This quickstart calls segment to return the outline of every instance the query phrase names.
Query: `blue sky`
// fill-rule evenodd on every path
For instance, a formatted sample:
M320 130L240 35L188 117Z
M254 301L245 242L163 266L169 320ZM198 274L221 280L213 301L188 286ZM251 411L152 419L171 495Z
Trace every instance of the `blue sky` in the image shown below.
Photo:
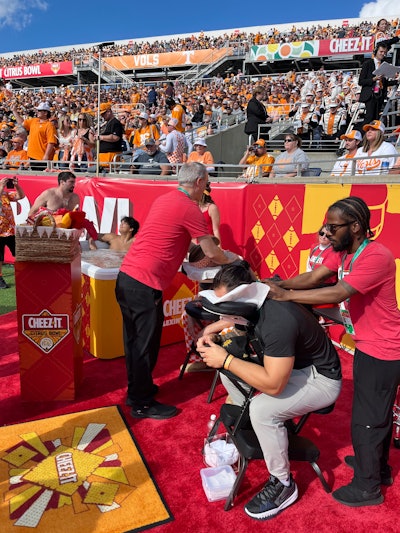
M0 53L68 45L141 38L192 32L241 28L251 26L320 20L383 16L390 18L400 14L399 0L376 0L369 2L358 0L321 0L313 2L294 0L287 0L278 8L279 3L247 3L242 0L232 0L228 2L217 2L213 0L203 0L199 2L184 0L143 2L135 1L119 2L104 0L66 0L0 0Z

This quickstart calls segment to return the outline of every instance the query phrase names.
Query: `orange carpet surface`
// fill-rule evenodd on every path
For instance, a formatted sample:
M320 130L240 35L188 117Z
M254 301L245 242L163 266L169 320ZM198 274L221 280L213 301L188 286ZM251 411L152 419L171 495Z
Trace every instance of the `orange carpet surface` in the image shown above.
M110 406L17 424L0 428L0 530L4 533L29 530L39 533L65 533L75 531L98 533L122 533L133 532L164 523L172 519L139 449L117 406Z

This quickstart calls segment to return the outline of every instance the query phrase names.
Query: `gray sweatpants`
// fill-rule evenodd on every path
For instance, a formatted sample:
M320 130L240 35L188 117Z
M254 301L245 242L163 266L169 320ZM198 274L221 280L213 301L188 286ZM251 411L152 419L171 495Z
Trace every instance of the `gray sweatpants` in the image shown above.
M334 403L339 395L341 388L341 380L333 380L318 373L313 365L300 370L294 368L284 391L279 396L272 396L262 393L256 394L252 399L250 405L250 417L253 428L260 443L269 473L281 480L288 479L290 472L290 465L288 455L288 437L284 421L326 407ZM242 405L244 398L240 392L227 377L221 374L222 383L227 390L234 404Z

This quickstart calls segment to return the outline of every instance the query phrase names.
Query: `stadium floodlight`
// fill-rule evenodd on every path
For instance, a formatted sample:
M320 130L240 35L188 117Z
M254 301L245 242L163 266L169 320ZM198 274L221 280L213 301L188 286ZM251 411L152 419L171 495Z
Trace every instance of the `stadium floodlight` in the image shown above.
M101 53L104 48L112 46L116 43L113 42L104 42L97 45L99 50L98 59L98 87L97 110L97 135L96 148L97 152L96 157L96 175L99 176L99 156L100 142L99 138L100 132L100 115L101 93L101 76L102 70Z

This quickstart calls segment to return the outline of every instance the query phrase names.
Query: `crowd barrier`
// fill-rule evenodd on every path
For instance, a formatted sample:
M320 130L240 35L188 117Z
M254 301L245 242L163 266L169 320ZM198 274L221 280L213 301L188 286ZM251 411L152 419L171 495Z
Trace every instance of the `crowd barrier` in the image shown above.
M309 249L316 240L316 234L323 221L329 205L341 198L351 195L361 196L371 209L371 226L379 240L391 249L397 261L400 261L400 244L394 233L400 224L400 183L352 183L350 178L341 177L341 183L311 183L298 182L296 178L282 183L264 183L212 182L212 197L220 209L222 246L245 257L263 278L277 273L286 279L304 270ZM140 223L144 222L152 202L160 195L176 187L176 179L172 176L168 181L112 177L102 178L77 177L76 190L81 199L81 206L100 233L117 231L120 219L127 215L134 216ZM14 207L17 224L24 223L34 200L43 190L57 185L56 176L23 175L18 178L27 196Z

